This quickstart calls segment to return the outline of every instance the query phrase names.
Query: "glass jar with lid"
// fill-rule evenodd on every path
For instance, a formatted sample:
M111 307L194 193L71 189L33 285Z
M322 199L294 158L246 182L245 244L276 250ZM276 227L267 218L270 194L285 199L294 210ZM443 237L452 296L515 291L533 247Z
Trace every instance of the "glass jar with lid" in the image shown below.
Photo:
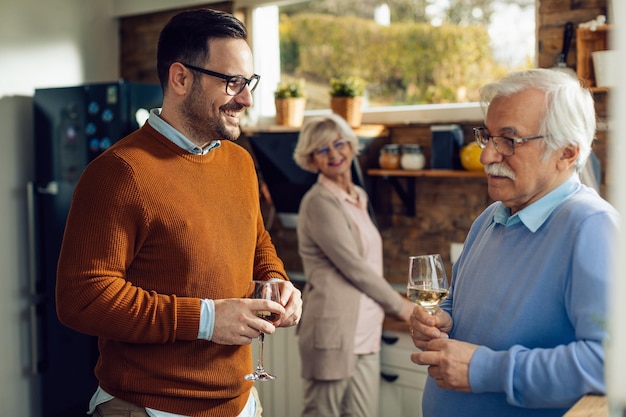
M420 146L415 144L406 144L402 146L402 154L400 162L402 169L409 170L420 170L424 168L425 164L425 157Z
M379 158L379 164L382 169L396 169L400 168L400 161L401 157L400 152L400 146L397 144L386 144L381 148Z

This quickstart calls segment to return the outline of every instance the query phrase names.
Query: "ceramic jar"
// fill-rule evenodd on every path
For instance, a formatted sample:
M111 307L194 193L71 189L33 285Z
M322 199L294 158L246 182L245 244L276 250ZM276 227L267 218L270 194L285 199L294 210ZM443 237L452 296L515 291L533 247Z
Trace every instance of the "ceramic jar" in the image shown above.
M396 169L400 168L400 162L401 158L400 151L400 146L397 144L388 144L383 146L380 151L379 160L379 164L382 169Z
M402 146L402 154L400 162L401 168L407 170L420 170L424 168L425 164L425 157L420 146L415 144L406 144Z

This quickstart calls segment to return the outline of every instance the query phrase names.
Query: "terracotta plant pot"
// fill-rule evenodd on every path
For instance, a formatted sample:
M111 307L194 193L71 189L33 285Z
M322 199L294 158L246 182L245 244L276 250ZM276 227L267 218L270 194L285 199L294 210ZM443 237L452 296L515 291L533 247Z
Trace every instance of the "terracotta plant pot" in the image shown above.
M282 98L280 99L275 99L276 115L276 124L281 126L296 127L301 127L303 122L304 113L306 102L306 98Z
M351 127L356 128L361 126L362 116L362 97L358 96L359 97L331 97L331 110L345 119Z

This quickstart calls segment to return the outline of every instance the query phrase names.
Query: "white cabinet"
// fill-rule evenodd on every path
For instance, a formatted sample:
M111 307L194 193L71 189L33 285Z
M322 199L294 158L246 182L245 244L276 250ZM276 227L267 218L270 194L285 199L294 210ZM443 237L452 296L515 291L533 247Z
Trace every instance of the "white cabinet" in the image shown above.
M427 367L414 364L410 360L410 353L417 351L409 335L404 332L384 331L381 352L381 381L379 407L379 417L421 417L421 402L423 389L427 376ZM279 328L273 335L265 336L264 368L277 377L275 381L255 382L262 404L264 417L299 417L302 411L303 401L303 385L301 377L301 366L295 327ZM254 340L252 346L255 367L258 356L258 341Z
M255 382L262 404L264 417L299 417L302 411L303 397L300 356L295 331L295 326L287 328L278 328L274 334L265 336L264 349L264 366L267 371L276 376L275 381ZM256 367L258 355L258 340L252 343L254 361L252 366Z
M403 417L407 416L422 417L421 405L424 386L427 378L427 367L415 364L410 361L410 354L417 350L408 334L403 332L384 331L381 353L381 382L379 408L379 417Z

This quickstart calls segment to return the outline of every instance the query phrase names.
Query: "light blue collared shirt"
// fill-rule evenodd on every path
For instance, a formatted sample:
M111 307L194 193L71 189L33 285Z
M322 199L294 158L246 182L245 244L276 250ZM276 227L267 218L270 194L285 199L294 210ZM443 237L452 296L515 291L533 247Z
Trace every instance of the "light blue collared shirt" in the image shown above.
M493 221L509 227L521 222L533 233L541 226L554 210L564 199L578 190L581 184L578 175L576 173L562 184L538 200L513 215L510 215L510 210L507 206L502 205L495 210Z
M170 125L160 117L160 109L157 108L150 111L148 122L152 127L168 139L181 148L192 154L201 155L207 154L208 152L221 146L221 140L213 140L206 146L202 148L195 144L180 132Z
M213 140L206 146L202 148L198 146L169 124L159 116L161 109L152 109L147 122L158 132L178 146L192 154L203 155L221 146L220 140ZM215 316L215 309L213 300L207 299L201 299L201 312L198 339L202 339L211 340L214 328ZM90 401L88 414L93 414L98 405L116 398L98 386L96 391ZM254 417L257 410L257 404L253 395L250 395L244 408L238 417ZM146 408L147 414L152 417L187 417L180 415L157 410Z

